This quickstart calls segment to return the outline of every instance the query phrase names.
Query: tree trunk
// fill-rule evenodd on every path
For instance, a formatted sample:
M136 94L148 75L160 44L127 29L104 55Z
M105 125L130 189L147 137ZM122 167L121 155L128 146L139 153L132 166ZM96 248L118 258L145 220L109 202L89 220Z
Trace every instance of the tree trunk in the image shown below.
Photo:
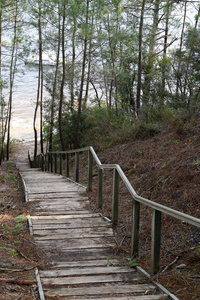
M142 99L143 109L147 107L145 106L148 106L148 104L150 96L151 85L152 79L153 78L152 71L154 66L155 56L154 50L156 43L156 37L158 28L159 20L159 12L160 0L156 0L154 4L153 21L151 33L149 48L148 60L147 65L145 72L146 73L145 75L144 84L143 95Z
M60 42L61 32L61 26L60 21L61 23L60 8L58 3L58 12L59 16L58 27L58 38L57 55L56 60L55 73L53 87L52 96L51 107L50 124L49 144L49 152L51 152L53 147L53 134L54 120L54 116L55 110L54 112L55 101L57 82L58 73L60 54L60 48L61 40Z
M79 97L78 102L78 111L76 128L74 142L74 147L75 149L78 148L79 142L79 131L81 115L82 105L83 90L85 75L86 58L87 52L88 34L88 29L89 11L89 1L91 0L87 0L86 17L85 21L86 29L84 40L84 48L83 55L82 70L81 81Z
M15 2L15 10L14 23L13 36L14 34L13 40L11 58L10 69L10 73L9 92L9 96L8 115L7 134L7 143L6 152L7 160L9 160L10 141L10 133L11 121L12 109L12 105L13 87L15 74L16 70L17 52L17 21L18 9L17 2Z
M139 47L138 64L138 77L137 88L136 105L136 110L138 116L140 112L140 110L141 94L141 90L142 72L142 53L143 35L143 28L144 14L144 10L146 2L146 0L143 0L142 2L142 6L140 18L139 35Z
M182 28L180 41L179 52L180 57L178 59L177 75L176 90L176 101L178 101L178 97L179 91L179 89L182 94L181 81L181 76L178 74L180 74L181 58L180 59L182 50L183 42L183 37L184 33L185 25L187 10L187 0L184 5L184 14Z
M91 31L89 38L89 45L88 62L88 69L86 85L86 90L84 100L84 104L86 105L88 97L89 91L90 77L91 69L92 53L92 43L93 33L94 17L94 7L95 7L93 3L93 5L92 20L90 29Z
M66 72L65 61L65 25L66 11L66 7L64 3L63 7L63 11L62 30L62 78L60 92L59 112L58 118L59 130L60 139L62 151L65 151L66 149L64 141L63 131L62 126L62 109L64 97L64 89Z
M171 2L169 1L167 1L167 7L166 5L167 10L166 15L165 29L164 42L163 55L162 72L162 80L161 87L160 104L159 102L160 107L163 106L164 102L165 95L165 91L166 73L166 66L167 50L168 44L167 46L168 40L169 24L169 20L170 12Z
M44 152L43 145L43 56L42 58L43 52L43 44L42 35L41 18L42 14L41 7L41 2L39 5L38 28L39 34L39 63L41 80L40 83L40 138L41 154L45 153Z
M72 65L71 69L73 70L71 72L70 87L71 101L70 108L72 114L74 110L74 79L75 65L76 53L75 42L75 38L77 29L76 18L77 17L73 16L73 27L72 44Z

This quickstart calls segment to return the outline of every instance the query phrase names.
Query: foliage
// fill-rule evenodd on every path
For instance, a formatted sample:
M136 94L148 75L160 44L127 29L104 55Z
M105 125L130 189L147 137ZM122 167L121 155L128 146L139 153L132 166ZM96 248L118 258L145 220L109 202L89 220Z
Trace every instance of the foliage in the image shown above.
M25 215L20 215L16 217L15 216L14 221L17 223L22 223L27 221L27 217L23 216Z
M14 62L19 58L24 60L29 54L40 55L40 70L37 107L41 107L40 111L35 110L34 120L40 117L40 131L41 149L43 153L43 116L45 116L44 132L49 150L56 149L61 147L68 149L101 142L106 146L124 140L133 140L137 138L147 138L159 132L159 127L172 122L178 131L187 131L182 115L183 111L189 118L198 116L200 105L200 67L199 60L200 54L199 5L193 7L195 17L191 19L191 23L186 23L188 10L192 7L188 1L183 5L182 1L171 2L161 1L104 1L85 0L81 1L60 1L48 0L43 3L39 1L27 1L19 0L1 4L3 34L10 36L11 44L3 42L3 50L9 51L9 57L17 59L9 62L9 67L12 71L13 85L15 72ZM3 148L7 111L6 102L4 98L5 80L0 76L1 117L5 120L0 125ZM34 29L38 35L30 43L30 37L26 34L22 14L25 10L29 29ZM49 95L43 107L42 95L43 78ZM52 66L45 68L44 55L49 56L49 60L53 62ZM0 69L4 71L3 55ZM12 87L8 81L8 86L12 95ZM34 127L35 141L38 138ZM37 153L37 141L34 148ZM140 22L144 12L144 20ZM17 53L12 49L18 49Z

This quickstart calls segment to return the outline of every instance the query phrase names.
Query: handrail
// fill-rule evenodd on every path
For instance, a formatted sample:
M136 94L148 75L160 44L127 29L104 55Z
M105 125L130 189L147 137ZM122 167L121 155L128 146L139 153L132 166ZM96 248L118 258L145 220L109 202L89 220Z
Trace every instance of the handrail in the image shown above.
M106 169L107 168L116 168L122 180L125 184L130 193L134 199L147 206L162 212L173 217L180 219L180 220L195 226L199 226L200 228L200 219L191 216L168 207L157 203L142 197L138 195L137 194L130 183L120 166L117 164L101 164L101 163L93 148L94 147L89 147L91 152L92 153L94 158L97 163L98 168Z
M102 164L95 151L92 146L83 148L74 150L54 152L50 152L44 155L38 155L34 161L30 161L31 166L36 167L40 166L44 172L44 170L49 171L49 161L51 164L51 172L53 172L53 155L54 157L54 172L57 173L57 155L60 154L60 174L62 174L62 155L67 155L67 177L69 177L69 154L75 154L75 178L78 183L79 177L79 153L86 151L88 151L88 190L92 190L92 178L93 158L98 168L98 208L102 208L102 169L114 169L113 184L113 198L112 221L115 226L118 222L118 213L119 191L119 176L133 198L132 227L131 252L131 256L137 256L139 251L139 232L140 210L140 204L143 204L149 207L153 210L152 219L152 240L151 244L152 248L151 255L151 273L158 273L160 266L160 255L161 233L161 213L165 214L197 227L200 227L200 219L178 211L140 196L139 197L121 168L118 164Z

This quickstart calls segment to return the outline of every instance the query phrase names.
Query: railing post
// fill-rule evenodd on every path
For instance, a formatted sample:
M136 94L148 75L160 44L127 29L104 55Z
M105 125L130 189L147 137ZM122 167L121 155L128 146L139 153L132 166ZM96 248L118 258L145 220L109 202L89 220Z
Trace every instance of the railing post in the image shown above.
M62 154L60 152L60 175L62 175Z
M41 168L43 172L44 170L44 156L45 155L41 154Z
M157 210L153 210L152 219L152 230L151 249L151 273L153 274L157 274L155 273L159 272L160 266L160 254L161 236L161 212Z
M49 173L50 167L49 168L50 159L50 155L51 154L47 153L47 170Z
M54 154L55 162L55 173L57 173L57 153Z
M119 194L119 175L117 170L115 167L114 171L113 184L113 194L112 211L112 221L113 225L117 225L118 221L118 210Z
M92 189L92 179L93 163L93 156L89 148L88 153L88 191L91 191Z
M47 154L45 154L44 157L44 171L47 171Z
M139 230L140 212L140 203L138 201L134 200L133 199L132 216L132 229L131 246L131 257L136 257L138 256L139 248Z
M97 206L98 208L102 208L102 191L103 175L103 169L99 168L98 169L98 193Z
M79 154L77 151L75 154L75 181L78 182L79 182Z
M53 173L53 154L51 152L50 157L51 170L51 173Z
M69 170L69 153L67 153L66 156L66 177L69 178L70 177Z

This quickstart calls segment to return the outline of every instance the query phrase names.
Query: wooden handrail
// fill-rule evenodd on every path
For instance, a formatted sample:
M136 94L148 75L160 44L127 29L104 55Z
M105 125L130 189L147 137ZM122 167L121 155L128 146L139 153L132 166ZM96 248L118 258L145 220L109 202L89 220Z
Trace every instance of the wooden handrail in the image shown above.
M163 213L181 221L200 228L200 219L191 216L168 207L139 196L134 189L122 169L118 164L102 164L92 146L84 148L66 151L52 152L46 154L48 158L47 161L51 166L51 172L53 172L53 161L54 159L55 168L54 172L57 173L57 157L59 154L60 160L60 174L62 174L62 157L65 153L67 163L66 172L67 177L69 177L69 154L75 154L75 180L79 182L79 153L88 151L88 190L92 190L92 180L93 158L98 168L98 195L97 204L98 208L102 208L102 192L103 186L102 173L103 169L113 169L114 174L113 179L113 190L112 213L112 219L113 225L117 225L118 221L119 184L119 179L121 178L132 197L133 201L132 220L132 227L131 250L131 256L138 256L139 246L139 232L140 210L140 204L144 204L153 210L152 215L152 226L151 249L151 272L154 274L159 272L160 264L160 254L161 232L161 214ZM38 155L35 160L31 161L29 153L29 159L31 167L41 167L42 170L49 170L49 165L44 168L44 162L43 155Z

